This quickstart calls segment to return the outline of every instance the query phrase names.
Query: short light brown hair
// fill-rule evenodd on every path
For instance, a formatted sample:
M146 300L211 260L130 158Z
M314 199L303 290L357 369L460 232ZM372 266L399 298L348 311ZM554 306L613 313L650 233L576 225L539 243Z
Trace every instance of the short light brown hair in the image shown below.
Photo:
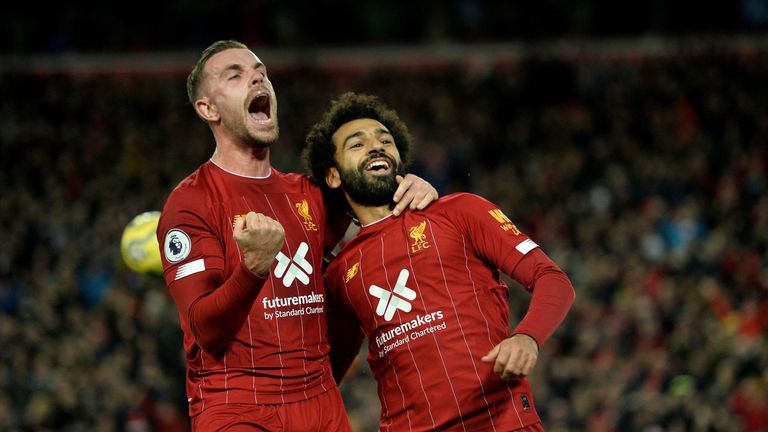
M203 77L203 70L208 60L214 55L222 51L229 49L250 49L244 44L235 40L220 40L212 44L204 50L187 78L187 93L189 101L193 106L198 97L198 94Z

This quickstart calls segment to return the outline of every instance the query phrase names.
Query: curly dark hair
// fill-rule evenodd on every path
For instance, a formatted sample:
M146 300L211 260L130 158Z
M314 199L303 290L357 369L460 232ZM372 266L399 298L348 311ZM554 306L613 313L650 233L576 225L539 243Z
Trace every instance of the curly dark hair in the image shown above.
M411 137L406 125L402 121L394 110L390 109L375 96L348 92L332 102L330 108L324 115L322 120L312 126L306 138L305 147L302 153L302 160L305 170L323 189L328 190L325 180L326 169L337 166L335 158L336 148L331 136L345 123L358 119L369 118L378 121L389 130L395 142L404 168L408 167L410 161L409 156Z

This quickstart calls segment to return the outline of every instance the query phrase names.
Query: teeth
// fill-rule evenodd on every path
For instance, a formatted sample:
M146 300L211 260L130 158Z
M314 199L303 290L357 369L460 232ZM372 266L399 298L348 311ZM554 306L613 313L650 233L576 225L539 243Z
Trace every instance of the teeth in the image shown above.
M374 169L385 168L383 169L389 168L389 163L385 161L375 161L370 163L369 163L366 169Z

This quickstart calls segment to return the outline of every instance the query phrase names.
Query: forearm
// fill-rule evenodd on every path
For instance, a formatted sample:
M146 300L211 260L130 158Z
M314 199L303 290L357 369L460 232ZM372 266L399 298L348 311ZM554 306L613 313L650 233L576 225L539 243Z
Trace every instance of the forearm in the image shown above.
M528 253L518 264L511 276L528 290L532 292L532 296L527 313L514 330L512 334L525 334L534 338L540 348L552 334L564 319L574 300L575 294L572 284L566 274L540 249L536 248Z
M534 283L531 301L527 313L515 329L512 334L526 334L534 338L540 347L546 342L566 316L575 298L575 293L571 283L566 275L560 269L547 269L537 276Z
M225 282L216 289L198 298L190 305L188 314L189 324L196 341L203 351L211 353L219 351L228 344L242 326L248 314L266 279L258 277L241 264Z

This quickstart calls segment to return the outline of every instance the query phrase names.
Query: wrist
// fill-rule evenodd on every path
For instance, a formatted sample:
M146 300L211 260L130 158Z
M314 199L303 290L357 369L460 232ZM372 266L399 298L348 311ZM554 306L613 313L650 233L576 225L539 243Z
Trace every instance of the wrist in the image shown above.
M265 279L269 277L269 273L270 267L258 262L255 262L255 260L249 259L248 255L244 254L241 262L240 267L248 273L252 277L261 279Z
M513 338L517 337L519 339L524 340L527 342L538 351L539 351L540 347L538 341L532 336L528 334L524 333L513 333L509 338Z
M243 263L246 268L257 277L264 278L268 277L270 271L271 265L274 260L274 257L268 261L257 256L257 254L252 252L245 252L243 255Z

